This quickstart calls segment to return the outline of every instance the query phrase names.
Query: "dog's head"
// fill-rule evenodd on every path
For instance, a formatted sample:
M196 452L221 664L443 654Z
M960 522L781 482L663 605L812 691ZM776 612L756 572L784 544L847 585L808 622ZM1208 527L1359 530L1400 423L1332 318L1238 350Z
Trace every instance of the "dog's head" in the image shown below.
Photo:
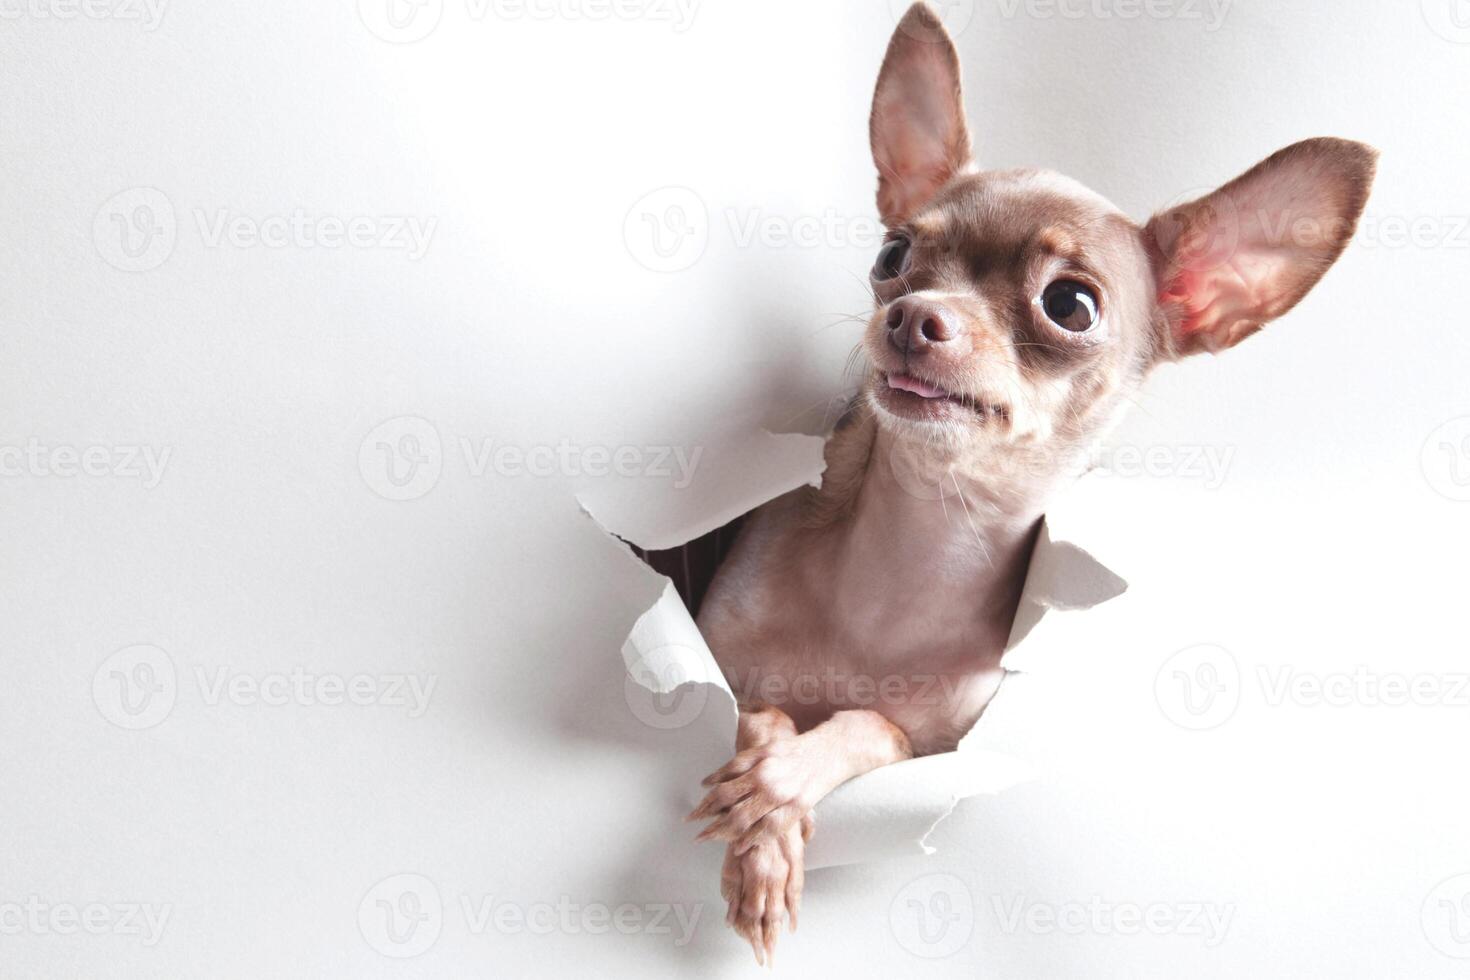
M879 172L878 207L888 233L870 275L876 306L862 344L871 367L863 391L882 429L898 438L964 455L1006 444L1054 454L1087 444L1105 430L1132 389L1160 362L1231 346L1295 305L1335 261L1352 236L1372 182L1377 152L1364 145L1339 139L1313 139L1285 148L1209 195L1162 212L1140 227L1101 196L1066 177L1043 171L982 171L972 162L956 49L934 12L921 2L909 10L892 38L879 78L871 115L871 145Z

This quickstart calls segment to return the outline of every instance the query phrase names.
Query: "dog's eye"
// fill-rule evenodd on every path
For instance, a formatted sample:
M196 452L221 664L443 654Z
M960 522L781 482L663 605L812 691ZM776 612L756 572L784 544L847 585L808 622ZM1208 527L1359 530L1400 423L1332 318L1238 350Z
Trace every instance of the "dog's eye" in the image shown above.
M1099 306L1096 294L1087 286L1073 280L1058 280L1045 288L1042 298L1043 308L1048 318L1064 329L1074 332L1085 332L1097 323Z
M910 245L908 238L895 238L885 243L879 254L872 272L873 280L880 281L890 280L902 274L907 268Z

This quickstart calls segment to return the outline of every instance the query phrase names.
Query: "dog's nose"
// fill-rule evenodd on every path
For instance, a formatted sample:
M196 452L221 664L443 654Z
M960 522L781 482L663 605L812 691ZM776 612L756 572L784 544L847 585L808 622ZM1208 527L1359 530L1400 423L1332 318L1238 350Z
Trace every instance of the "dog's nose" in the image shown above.
M905 296L890 305L886 320L889 341L898 350L905 353L920 352L930 347L954 340L962 331L956 314L941 303L913 296Z

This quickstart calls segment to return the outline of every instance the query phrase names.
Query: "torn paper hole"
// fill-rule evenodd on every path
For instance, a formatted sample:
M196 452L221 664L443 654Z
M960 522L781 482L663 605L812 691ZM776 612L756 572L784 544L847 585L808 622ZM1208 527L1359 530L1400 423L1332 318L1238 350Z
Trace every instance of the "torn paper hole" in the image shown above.
M665 577L658 601L638 618L622 649L630 706L639 703L637 689L673 697L661 711L640 710L642 719L658 728L681 728L707 710L718 711L726 745L733 751L737 719L736 699L693 619L717 569L733 543L745 514L785 492L821 481L823 440L814 436L767 436L769 452L756 452L735 481L720 482L722 500L706 500L702 518L697 506L663 516L634 501L579 498L584 510L609 533L632 545L629 561L644 563ZM886 766L847 782L821 802L815 812L817 832L806 849L808 870L934 852L926 840L962 798L997 794L1036 777L1024 761L983 748L986 713L955 750ZM1048 610L1084 610L1123 593L1127 584L1081 548L1056 537L1061 523L1055 510L1048 515L1039 534L1002 664L1009 671L1022 670L1045 655L1046 637L1038 628ZM703 791L693 784L688 802L691 807Z

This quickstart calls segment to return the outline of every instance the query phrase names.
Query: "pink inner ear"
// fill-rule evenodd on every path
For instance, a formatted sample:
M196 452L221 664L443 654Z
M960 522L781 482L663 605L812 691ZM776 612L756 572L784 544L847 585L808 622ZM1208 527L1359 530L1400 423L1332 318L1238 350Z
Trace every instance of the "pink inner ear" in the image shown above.
M886 220L895 221L912 215L969 161L969 148L954 52L950 44L916 40L900 33L896 38L875 92L872 129L873 150L881 181L880 206Z
M942 56L944 51L936 45L918 45L898 66L891 85L885 87L878 95L879 116L893 127L894 147L900 150L909 149L930 162L948 157L949 140L957 124L956 82Z
M1176 328L1181 340L1208 350L1219 350L1231 346L1257 330L1262 323L1284 311L1293 279L1288 257L1278 251L1242 243L1231 253L1197 256L1181 269L1160 295L1160 302L1175 304L1182 312Z
M1290 164L1262 165L1206 198L1163 213L1151 223L1157 242L1167 257L1165 279L1158 299L1176 311L1175 329L1179 350L1222 350L1243 339L1297 303L1335 259L1352 234L1360 204L1348 205L1351 195L1343 193L1343 177L1309 157Z

